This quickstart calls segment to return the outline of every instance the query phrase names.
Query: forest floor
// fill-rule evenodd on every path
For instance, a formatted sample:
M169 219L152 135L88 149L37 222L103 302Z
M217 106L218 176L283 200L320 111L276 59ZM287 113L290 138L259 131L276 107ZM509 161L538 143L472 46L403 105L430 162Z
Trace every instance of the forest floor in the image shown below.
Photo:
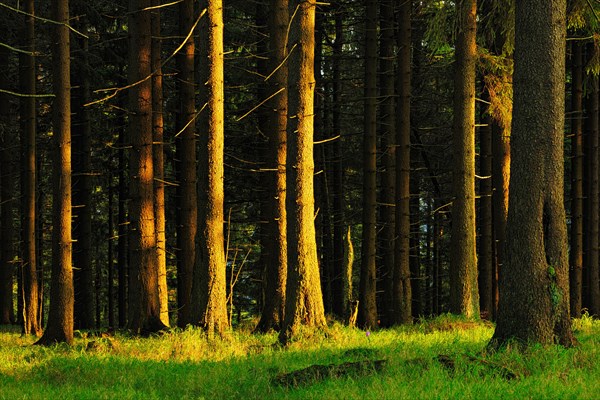
M306 333L285 349L278 346L276 334L252 335L242 328L236 329L224 339L208 340L199 329L174 330L147 338L136 338L121 334L112 335L78 332L73 346L60 345L49 347L31 346L35 338L21 336L16 327L0 326L0 399L304 399L599 399L600 392L600 322L587 317L573 322L579 345L570 349L535 346L524 351L516 348L508 348L492 353L486 351L486 345L493 332L492 324L463 321L447 315L408 327L368 332L333 324L326 332Z

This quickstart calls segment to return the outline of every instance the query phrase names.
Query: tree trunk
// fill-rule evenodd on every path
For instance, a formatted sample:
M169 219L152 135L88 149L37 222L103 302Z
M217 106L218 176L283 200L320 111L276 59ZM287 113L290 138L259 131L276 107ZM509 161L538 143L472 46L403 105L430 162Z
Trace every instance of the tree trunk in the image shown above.
M177 81L178 87L179 104L177 118L177 131L179 135L176 139L178 156L178 194L179 222L177 227L178 257L178 326L183 327L194 322L191 317L190 309L192 305L191 300L194 266L196 260L195 247L198 213L197 209L196 168L196 155L195 126L193 122L195 118L195 76L194 67L195 45L192 35L176 58L179 72ZM179 4L179 19L180 35L184 37L188 34L194 23L194 1L187 0Z
M345 250L346 243L350 243L346 238L346 227L344 190L343 179L343 169L342 148L343 140L341 124L342 109L341 94L343 87L341 76L342 52L342 45L344 40L343 27L344 5L338 1L335 17L335 40L333 44L332 77L333 81L332 108L333 106L332 121L333 135L339 135L338 139L333 142L332 167L333 173L332 185L333 207L333 238L334 280L332 284L332 296L334 300L333 309L333 314L347 318L352 297L352 291L346 293L346 281L350 276L350 289L352 285L352 263L347 262L349 255Z
M53 20L61 24L53 26L52 68L53 86L55 97L53 105L53 141L54 145L53 178L53 219L52 242L52 268L50 302L47 329L36 344L49 345L59 342L71 343L73 339L74 307L74 295L72 261L71 205L71 115L70 92L71 88L70 71L69 4L68 0L52 0Z
M377 181L376 177L377 165L377 137L376 133L377 121L377 0L365 0L366 13L365 38L365 87L364 120L365 128L363 148L363 228L360 277L359 300L358 323L361 328L371 329L377 327L378 314L376 300L376 227L377 205Z
M320 328L326 325L318 264L314 220L314 183L313 132L314 66L314 28L316 3L312 0L290 2L290 14L295 16L290 28L290 49L288 86L289 112L290 118L287 125L287 140L288 148L286 168L287 174L287 190L286 207L288 219L287 231L288 243L288 273L285 316L279 338L281 343L286 344L296 333L301 323L311 327Z
M399 34L398 38L399 54L399 69L398 90L399 98L398 109L396 165L396 231L394 285L394 323L399 324L412 323L412 294L410 266L410 147L411 122L410 118L411 108L411 17L412 1L406 1L400 6L399 19Z
M125 135L125 122L123 118L119 135L118 166L118 228L117 258L118 278L118 327L123 328L127 325L128 305L127 299L128 287L128 272L129 261L128 257L129 229L127 210L127 200L128 196L126 178L126 163L125 150L126 146Z
M532 343L573 345L575 340L572 334L569 307L568 265L566 221L563 199L564 172L563 159L565 79L565 34L566 4L564 0L545 2L538 0L525 0L516 4L515 60L514 79L514 103L511 140L513 151L507 231L505 262L499 284L500 296L497 325L490 345L500 346L515 338L526 345Z
M268 252L266 278L267 279L265 305L257 329L258 331L265 332L272 328L279 329L284 319L287 273L287 228L286 203L286 152L287 142L286 137L288 101L286 91L288 72L287 63L283 62L286 55L286 36L289 17L287 0L271 0L272 11L269 23L270 29L270 53L269 72L275 71L270 80L270 92L274 93L281 91L271 100L269 109L274 111L269 114L269 148L268 153L270 157L266 168L273 171L269 189L269 210L267 228Z
M489 114L484 116L486 124L480 128L480 145L479 174L481 177L479 181L479 226L480 238L478 264L478 281L480 297L480 310L482 318L487 319L492 319L495 314L494 287L495 271L493 238L492 183L492 119Z
M154 204L153 138L152 119L152 81L146 78L151 74L151 21L150 0L129 0L129 36L130 42L128 75L130 84L138 83L129 90L129 135L131 143L130 158L130 218L131 222L130 237L129 311L128 326L134 333L143 334L155 332L165 327L160 318L160 307L158 289L158 277Z
M33 96L21 98L20 104L21 142L22 155L21 160L21 213L22 269L21 273L23 306L23 334L41 335L42 331L39 316L39 286L37 274L36 229L36 175L37 171L36 156L36 103L35 99L36 89L35 47L34 12L34 0L26 0L25 5L25 12L30 15L24 17L24 26L22 35L23 43L23 49L30 52L30 54L19 54L20 74L20 92Z
M1 161L0 166L0 286L0 325L14 323L14 310L13 293L15 265L13 260L16 255L14 248L14 232L13 219L14 197L13 155L14 150L13 145L15 139L12 133L14 127L11 123L12 116L10 112L9 96L5 93L0 93L0 157ZM9 50L3 47L0 50L0 89L9 90L11 86L9 74Z
M582 302L582 279L583 257L583 64L582 43L575 41L572 44L572 66L571 127L571 223L569 261L570 269L570 311L572 317L577 318L581 316Z
M156 242L156 249L158 280L158 289L160 316L161 323L167 327L170 325L168 308L169 302L167 280L166 239L165 192L164 151L164 144L163 83L161 64L162 60L161 51L161 9L154 9L151 16L151 69L153 73L152 80L152 115L153 137L154 195ZM152 0L153 6L158 6L160 1Z
M587 276L587 305L590 315L600 316L600 268L599 261L600 219L599 214L600 202L599 198L600 194L599 175L600 164L599 143L600 128L599 123L599 86L598 77L591 77L591 98L588 105L589 134L588 188L589 192L588 197L588 204L589 210L588 215L589 237L588 235Z
M73 99L72 103L73 113L72 129L73 165L73 234L74 238L73 253L75 299L74 320L76 329L93 329L95 325L94 320L94 285L92 261L92 241L91 166L91 124L89 108L83 106L90 100L90 91L88 53L88 39L78 37L80 55L73 64ZM85 31L86 22L78 23L78 28ZM79 1L77 4L81 10L83 4Z
M206 76L202 76L207 97L205 132L201 134L206 137L205 144L201 145L203 156L200 161L206 173L200 185L201 207L198 214L200 231L199 236L200 246L202 253L199 279L195 279L193 283L200 282L200 324L211 337L216 334L223 335L229 326L226 304L226 266L223 225L224 219L224 89L223 27L222 0L207 0L208 18L205 35L206 52L201 58Z
M453 313L462 314L469 318L479 318L479 299L477 283L476 228L475 215L475 70L477 56L476 39L476 20L477 4L475 0L462 0L457 3L459 25L457 34L456 51L454 109L454 145L453 189L454 193L452 212L451 259L450 282L450 308Z
M394 316L394 282L393 278L396 265L394 257L396 238L395 224L396 194L396 122L395 89L394 50L395 41L394 16L394 2L390 0L380 0L379 9L381 31L379 57L380 68L381 106L380 127L382 140L384 169L381 177L382 191L381 221L381 247L383 266L382 280L384 288L383 303L383 322L387 327L396 322Z

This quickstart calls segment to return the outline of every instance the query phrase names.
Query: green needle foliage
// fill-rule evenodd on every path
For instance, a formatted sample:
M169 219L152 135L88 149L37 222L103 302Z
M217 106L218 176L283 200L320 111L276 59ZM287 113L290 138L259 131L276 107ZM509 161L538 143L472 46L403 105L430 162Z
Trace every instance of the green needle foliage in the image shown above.
M0 399L26 398L31 399L225 399L395 399L411 398L428 399L457 398L469 399L544 398L595 398L600 391L600 371L598 343L600 323L586 316L573 322L580 346L569 349L558 347L531 347L523 351L517 346L488 354L485 349L493 330L490 323L466 321L452 316L443 316L408 327L370 332L334 325L318 333L305 332L285 349L278 346L276 334L254 335L235 331L223 340L210 340L198 329L177 330L143 339L118 334L108 337L98 337L81 333L72 346L43 347L30 345L34 340L4 326L0 335ZM282 377L291 373L296 379L294 384L280 384ZM385 360L381 367L368 369L376 360ZM296 371L319 371L314 377Z

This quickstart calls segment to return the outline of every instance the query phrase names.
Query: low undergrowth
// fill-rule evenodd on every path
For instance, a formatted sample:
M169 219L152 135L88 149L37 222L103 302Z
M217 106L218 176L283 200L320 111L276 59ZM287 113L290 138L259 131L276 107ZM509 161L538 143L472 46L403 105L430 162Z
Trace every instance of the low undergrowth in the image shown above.
M334 324L325 332L305 332L285 349L278 346L276 334L254 335L236 330L223 339L209 341L199 329L177 330L143 339L130 337L125 334L105 335L79 334L73 346L58 345L50 348L31 345L36 338L23 337L12 327L0 327L0 399L59 399L284 399L422 399L459 398L463 399L550 398L595 399L600 391L600 350L600 322L587 318L574 321L574 329L580 344L574 349L534 346L524 351L509 348L493 353L486 353L486 345L493 332L492 324L468 322L447 315L407 327L369 332Z

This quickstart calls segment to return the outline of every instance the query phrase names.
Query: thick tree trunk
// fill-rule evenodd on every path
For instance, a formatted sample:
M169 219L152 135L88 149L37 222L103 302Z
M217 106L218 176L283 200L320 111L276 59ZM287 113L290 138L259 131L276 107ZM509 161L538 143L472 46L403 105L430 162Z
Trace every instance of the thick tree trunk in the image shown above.
M377 327L378 314L376 300L376 227L377 205L377 137L376 133L377 119L377 0L365 0L366 13L365 38L365 86L364 121L365 129L363 145L363 224L359 296L358 324L362 328L373 328Z
M270 80L269 88L272 93L280 92L271 100L269 109L273 110L269 115L269 129L268 133L269 143L268 155L270 155L267 166L268 170L273 170L269 186L269 209L267 231L268 248L265 304L257 327L258 331L265 332L272 328L279 329L284 319L287 273L287 228L286 203L286 155L287 141L286 137L287 121L287 94L285 90L287 84L288 70L287 63L282 63L286 55L286 36L289 17L287 0L271 0L272 11L269 23L270 31L270 47L269 72L275 71Z
M195 76L194 67L195 45L193 35L187 42L177 58L178 74L178 88L179 104L177 118L177 130L179 134L177 138L178 166L178 207L179 211L178 216L179 221L177 229L178 253L178 326L183 327L193 322L190 311L192 306L191 299L194 269L196 259L195 246L198 214L197 203L197 189L195 124L191 121L195 120ZM187 0L179 4L180 35L184 37L188 34L194 23L194 1Z
M153 139L154 193L157 269L158 273L158 289L160 316L161 322L166 326L170 326L168 308L169 302L167 280L166 237L165 198L164 144L163 86L161 46L161 22L160 9L154 9L151 16L151 32L152 36L151 49L151 69L153 73L152 80L152 115ZM158 0L152 0L153 6L158 6L161 2Z
M396 175L396 210L395 214L396 220L395 269L393 274L394 288L394 323L399 324L412 323L412 293L410 265L410 147L411 121L410 117L411 109L411 17L412 1L404 1L400 7L399 18L398 44L399 48L399 67L398 92L399 98L397 115L398 119L397 126Z
M53 67L53 86L55 97L53 105L53 141L54 145L53 178L53 220L52 243L52 269L50 303L47 328L37 344L48 345L59 342L71 343L73 339L74 309L74 295L72 261L71 208L71 103L70 92L71 88L70 73L70 38L68 25L69 21L69 0L52 0L53 20L61 23L53 27L53 45L52 49Z
M128 73L130 84L138 83L129 90L129 106L131 114L129 120L129 135L131 143L130 158L130 218L131 222L130 239L129 310L128 326L133 332L145 334L157 331L165 327L160 318L160 306L158 292L158 277L154 201L153 141L152 116L152 81L146 78L151 74L151 21L150 0L130 0L129 5L130 14L129 29L130 45L129 52L130 56Z
M23 42L23 49L30 52L30 54L19 54L20 74L20 92L33 96L21 98L20 104L21 142L21 213L22 269L21 273L22 285L23 313L23 333L39 335L42 333L41 324L39 317L39 285L37 272L36 201L36 174L37 170L36 155L36 103L35 99L36 89L35 46L34 13L34 0L27 0L25 4L25 12L31 15L24 17Z
M570 308L571 316L576 318L581 316L582 304L582 279L583 257L583 62L583 52L581 43L574 41L572 45L572 73L571 120L571 223L569 261L570 281Z
M456 3L460 21L457 34L456 51L454 109L454 145L453 188L454 194L452 210L452 218L450 288L450 309L453 313L462 314L470 318L479 318L479 299L477 283L476 231L475 210L475 67L477 55L476 40L476 22L477 4L476 0L462 0Z
M491 344L496 347L515 339L526 344L535 343L573 345L575 340L572 334L569 307L567 237L563 197L564 173L563 158L565 78L565 34L566 4L564 0L554 0L548 3L537 0L525 0L516 4L516 14L513 122L511 141L513 150L505 262L500 280L500 297L497 325Z
M194 283L199 282L200 324L207 332L209 336L224 334L229 325L226 304L226 266L223 225L224 219L224 98L223 17L222 0L207 0L208 13L205 56L201 57L206 75L201 81L206 83L205 91L207 95L206 118L207 125L203 134L206 138L206 146L202 145L204 157L201 157L202 168L206 171L200 186L201 203L203 204L198 213L200 230L199 235L200 246L202 253L199 279L195 279Z
M316 3L312 0L290 2L289 12L296 15L290 29L290 49L288 87L289 95L289 118L287 128L287 200L286 205L288 220L287 230L288 244L288 277L286 289L286 303L285 316L279 339L284 345L296 334L300 324L318 328L326 326L318 264L314 220L314 185L313 132L314 66L314 28Z

